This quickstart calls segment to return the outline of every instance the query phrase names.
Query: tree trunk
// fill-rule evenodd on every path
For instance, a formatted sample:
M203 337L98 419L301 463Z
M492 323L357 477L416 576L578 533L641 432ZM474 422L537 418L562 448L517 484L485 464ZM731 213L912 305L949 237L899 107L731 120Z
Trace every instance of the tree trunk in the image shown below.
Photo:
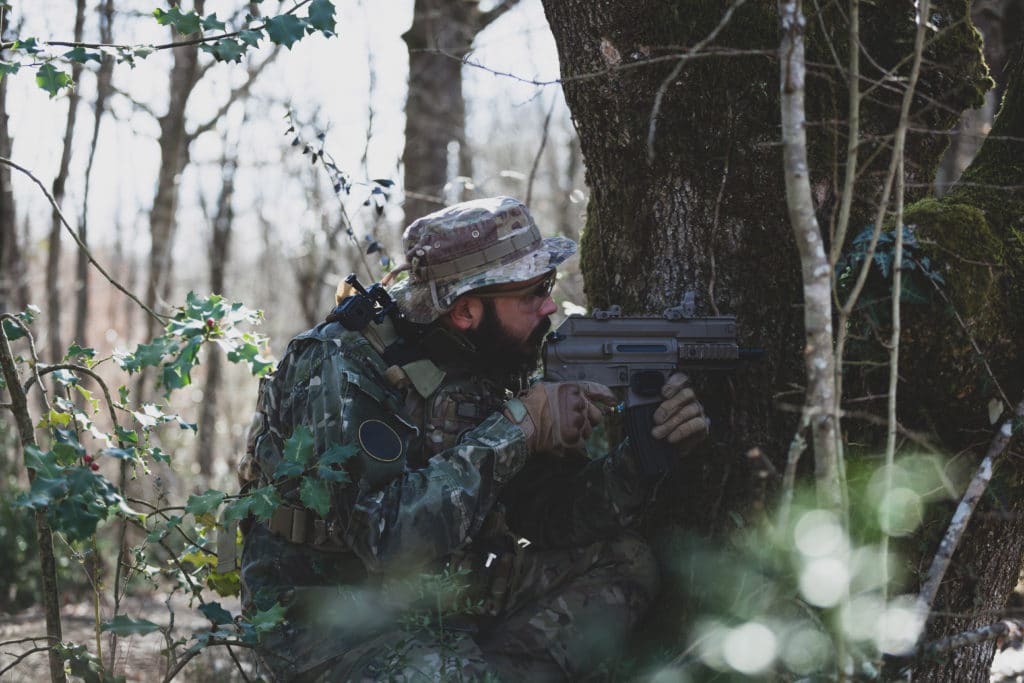
M237 164L235 158L225 158L222 162L222 186L213 220L209 254L210 262L210 292L223 295L225 291L225 273L230 254L230 246L234 215L232 203L234 192L234 176ZM199 464L201 474L209 480L213 472L213 465L216 454L216 423L219 392L223 367L223 356L214 344L207 357L206 376L202 408L199 419L196 458Z
M992 430L986 408L990 401L1019 401L1024 392L1024 268L1024 199L1018 189L1024 182L1024 44L1019 43L1006 63L1003 105L990 134L960 182L939 200L924 200L908 210L907 222L916 224L919 237L936 242L928 255L939 262L951 263L944 288L951 303L920 312L915 322L919 331L903 349L915 365L905 370L919 380L912 394L905 396L904 414L914 416L921 423L943 426L944 442L957 449L965 448L969 463L978 463L985 448L977 445L977 434ZM1024 556L1024 470L1021 466L1019 456L1004 459L968 529L940 591L928 633L929 640L996 622L1017 581ZM945 661L920 663L915 681L987 681L995 643L989 642L964 648ZM992 371L990 375L950 309L955 309L970 326L971 335ZM938 324L946 330L941 343L923 332Z
M63 291L60 286L61 235L63 227L56 207L54 206L48 244L48 257L46 273L48 348L51 362L59 362L64 354L61 336L61 307ZM71 88L68 97L68 108L63 147L59 169L52 186L52 195L56 206L60 206L64 197L74 139L74 133L80 96L77 88ZM85 0L76 0L76 13L74 29L74 40L79 43L82 39L85 13ZM83 64L76 62L72 62L72 79L77 84L82 72Z
M198 79L198 50L195 45L173 48L174 61L170 76L170 88L167 112L159 118L160 132L160 162L156 192L150 214L151 248L147 278L145 303L156 310L160 299L165 297L171 280L173 240L175 236L179 181L189 159L188 138L185 127L188 99ZM147 317L145 339L151 339L155 330L153 319ZM199 16L203 14L203 0L195 0L195 10Z
M776 17L773 4L761 1L745 2L724 27L721 2L545 0L544 5L558 48L566 97L579 135L591 196L580 253L589 302L597 308L620 303L625 311L659 313L693 289L700 314L737 313L741 345L764 347L764 361L740 371L730 380L698 378L698 392L713 423L710 445L691 455L661 488L674 493L653 511L656 524L676 523L698 532L721 532L750 524L762 487L745 454L758 445L779 470L791 440L806 380L803 364L804 328L799 261L787 214L780 147ZM987 78L963 0L936 2L932 20L941 21L940 33L930 39L911 112L914 133L907 138L906 159L909 200L920 199L933 174L949 130L964 107L980 105ZM914 3L908 2L862 3L863 75L862 90L870 90L861 107L861 160L848 241L873 215L888 162L914 34ZM840 180L832 174L845 164L847 89L844 79L848 43L845 16L834 4L820 3L807 24L809 182L826 243L833 238ZM681 55L719 30L708 46L724 53L678 62ZM904 323L904 333L942 340L933 327L910 329ZM664 613L676 606L668 599L658 605L663 625L680 623ZM934 365L928 374L902 374L910 386L935 373ZM662 630L675 638L679 626ZM901 78L881 77L891 69Z
M16 218L10 166L0 165L0 313L8 311L11 306L11 301L20 259L17 255L17 239ZM9 132L9 116L7 112L7 88L8 78L2 78L0 82L0 156L10 159L11 153L11 140ZM6 26L8 8L0 6L0 25Z
M79 222L79 236L84 244L88 244L88 212L93 165L102 119L106 109L106 101L113 92L112 79L114 59L111 55L103 55L97 74L97 93L93 109L94 115L92 138L85 174L82 209ZM76 303L74 333L73 338L81 345L86 345L86 324L88 318L89 289L88 284L89 266L86 251L79 249L76 270ZM100 42L109 44L113 42L112 25L114 10L114 0L105 0L99 9L100 17Z
M409 83L406 107L406 139L403 157L406 196L405 205L406 223L440 208L445 204L444 189L449 179L449 145L454 142L459 145L458 176L471 176L470 157L465 131L465 103L462 90L462 57L469 49L475 36L499 16L516 4L519 0L503 0L487 12L480 12L477 0L415 0L413 24L403 36L409 50Z

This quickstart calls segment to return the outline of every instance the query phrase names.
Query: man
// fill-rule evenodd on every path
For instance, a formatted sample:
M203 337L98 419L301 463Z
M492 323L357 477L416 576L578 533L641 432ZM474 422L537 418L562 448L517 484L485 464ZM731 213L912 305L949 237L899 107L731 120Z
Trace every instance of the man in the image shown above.
M269 524L251 523L245 530L242 570L245 604L265 609L278 601L287 608L287 620L264 638L262 660L279 680L564 680L588 674L616 651L647 608L659 585L656 568L647 544L629 531L657 483L640 475L628 440L600 459L587 459L583 443L615 400L607 388L593 383L527 383L526 376L537 367L541 342L556 308L550 294L556 267L577 250L574 241L559 237L542 239L524 204L501 196L454 205L413 222L403 235L408 277L390 288L401 314L350 331L334 318L293 339L273 378L263 386L241 478L245 483L275 484L285 501ZM683 375L673 375L666 384L652 434L688 449L706 435L708 423ZM276 475L289 438L300 426L312 433L320 477L330 480L330 513L323 518L303 505L300 480Z

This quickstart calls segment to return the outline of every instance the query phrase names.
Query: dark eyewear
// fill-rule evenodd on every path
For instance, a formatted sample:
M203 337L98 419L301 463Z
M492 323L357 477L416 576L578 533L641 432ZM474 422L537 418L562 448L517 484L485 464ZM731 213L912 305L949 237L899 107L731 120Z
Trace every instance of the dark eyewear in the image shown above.
M551 271L544 279L521 287L507 289L487 291L474 291L469 294L482 299L518 298L518 305L521 312L528 313L536 312L551 295L556 279L556 271Z

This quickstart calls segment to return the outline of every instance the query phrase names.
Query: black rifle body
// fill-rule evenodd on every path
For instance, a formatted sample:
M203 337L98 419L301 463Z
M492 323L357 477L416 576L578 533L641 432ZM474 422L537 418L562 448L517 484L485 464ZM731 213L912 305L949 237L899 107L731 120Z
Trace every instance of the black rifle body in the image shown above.
M653 413L662 400L661 389L669 375L675 372L726 371L735 369L746 352L738 346L735 315L700 317L692 316L692 305L669 309L660 316L622 316L618 305L606 311L596 310L592 316L570 316L547 338L543 351L544 381L593 381L610 387L622 401L628 435L636 448L643 474L652 478L660 476L670 469L678 457L677 448L652 437Z

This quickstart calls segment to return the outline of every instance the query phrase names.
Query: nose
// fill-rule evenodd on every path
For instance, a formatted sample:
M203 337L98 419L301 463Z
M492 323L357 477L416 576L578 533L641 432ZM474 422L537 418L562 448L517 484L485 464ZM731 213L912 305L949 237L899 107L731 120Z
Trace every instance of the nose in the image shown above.
M557 307L550 293L545 299L538 310L538 315L544 317L550 316L557 311Z

